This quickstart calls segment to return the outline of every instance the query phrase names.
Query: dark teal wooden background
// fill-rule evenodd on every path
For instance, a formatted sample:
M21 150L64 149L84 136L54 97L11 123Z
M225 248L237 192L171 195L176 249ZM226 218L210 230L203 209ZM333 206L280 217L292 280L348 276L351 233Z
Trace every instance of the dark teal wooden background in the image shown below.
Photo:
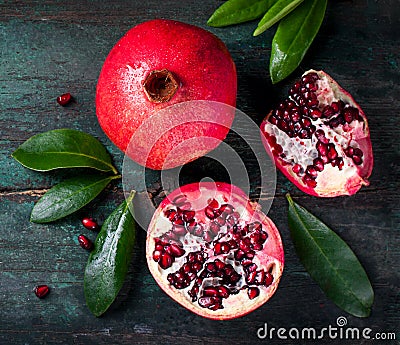
M78 0L70 1L0 1L0 8L0 132L1 171L0 190L0 344L259 344L294 344L302 341L272 339L258 340L256 332L265 322L270 327L298 328L335 326L338 316L347 316L348 327L371 328L373 332L395 332L399 340L400 303L399 169L400 113L400 4L398 0L376 1L329 1L327 14L320 32L305 59L294 75L273 87L267 74L272 30L256 38L252 37L253 23L222 29L210 29L226 43L237 65L239 89L237 106L259 123L275 102L287 92L288 86L308 68L324 69L350 91L362 106L369 119L375 159L375 164L370 186L351 197L320 199L304 195L278 173L277 194L269 214L281 231L285 246L286 266L280 287L269 303L245 317L227 322L211 321L196 316L169 299L156 285L146 266L144 251L145 231L139 230L135 252L126 285L117 301L102 318L94 318L85 305L83 290L83 273L88 254L77 244L77 237L81 232L94 239L95 235L80 225L81 216L90 214L102 222L123 198L120 184L115 184L82 211L56 223L40 225L29 223L29 215L35 201L49 188L68 174L64 172L40 173L29 171L14 161L9 154L32 135L56 128L71 128L83 130L99 138L111 153L117 167L121 168L123 156L107 139L97 124L94 104L96 81L103 61L115 42L131 27L145 20L160 17L184 21L206 28L206 20L222 1L99 1ZM375 301L370 318L359 319L346 314L330 302L306 273L295 255L288 231L285 195L289 191L294 199L325 221L350 245L365 267L375 290ZM46 282L51 288L51 294L44 300L37 299L32 292L33 286ZM77 101L64 109L56 103L56 97L65 92L71 92ZM359 340L359 344L396 344L400 340L386 342ZM200 178L205 169L196 169L196 162L189 171L198 171L188 179ZM340 344L344 341L326 338L323 343Z

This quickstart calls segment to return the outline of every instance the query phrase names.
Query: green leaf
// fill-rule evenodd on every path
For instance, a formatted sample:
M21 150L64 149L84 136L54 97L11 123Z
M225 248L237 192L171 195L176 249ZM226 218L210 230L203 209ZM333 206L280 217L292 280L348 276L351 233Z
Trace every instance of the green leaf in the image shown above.
M212 15L207 22L208 26L220 27L237 24L253 20L259 18L274 4L275 0L228 0L219 7Z
M327 4L327 0L304 0L304 2L280 21L272 42L270 62L270 74L272 82L276 83L284 79L288 76L298 67L318 32L324 17Z
M76 211L86 205L98 195L113 179L120 178L120 176L109 176L105 177L101 175L89 175L85 176L74 177L60 183L52 188L43 195L35 205L31 214L31 221L37 223L44 223L54 221L64 217Z
M96 316L102 315L114 301L123 284L130 264L135 237L135 223L129 207L134 196L134 191L105 221L97 237L94 245L94 249L90 254L85 270L84 281L84 291L87 305L92 313Z
M374 293L370 282L365 271L355 255L348 245L334 232L317 218L305 209L294 202L288 194L287 196L289 203L289 213L288 218L291 235L295 248L300 260L310 275L318 284L324 292L334 303L345 311L357 317L367 317L370 313L374 298Z
M86 133L77 130L65 129L58 129L38 134L30 138L17 148L12 155L13 158L29 169L40 171L47 171L59 168L69 168L82 167L93 168L105 172L112 172L117 175L117 171L112 164L110 156L102 144L94 137Z
M262 33L268 29L273 25L283 18L297 7L304 0L278 0L265 14L263 18L262 18L253 34L255 37Z

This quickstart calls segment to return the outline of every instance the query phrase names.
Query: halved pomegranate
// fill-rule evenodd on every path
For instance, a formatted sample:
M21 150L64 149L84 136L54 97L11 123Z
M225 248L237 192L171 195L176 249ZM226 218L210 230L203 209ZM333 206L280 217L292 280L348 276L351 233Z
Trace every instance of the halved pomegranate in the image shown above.
M366 116L360 107L347 92L342 88L325 72L310 70L303 75L291 88L287 99L280 103L276 109L270 112L261 124L263 142L267 151L274 159L276 164L282 173L300 189L309 194L321 197L333 197L341 195L351 195L355 193L364 185L369 185L368 179L371 174L373 165L373 156L369 130Z
M158 284L169 296L186 308L201 316L213 319L230 319L242 316L263 305L275 293L282 274L284 263L284 254L280 234L271 220L257 208L257 203L250 202L246 194L236 186L224 183L203 182L191 184L178 188L164 199L155 212L149 226L146 247L147 262L151 273Z

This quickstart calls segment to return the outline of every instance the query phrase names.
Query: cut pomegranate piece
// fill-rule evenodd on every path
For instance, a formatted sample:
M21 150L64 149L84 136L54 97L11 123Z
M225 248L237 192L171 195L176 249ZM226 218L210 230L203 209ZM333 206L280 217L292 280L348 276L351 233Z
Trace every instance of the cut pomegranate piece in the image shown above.
M373 156L369 130L366 116L360 107L347 92L342 88L325 72L310 70L303 75L300 81L296 82L289 91L288 98L281 102L276 109L270 112L261 124L262 139L267 152L271 155L280 171L301 190L309 194L321 197L331 197L354 194L364 185L368 185L373 166Z
M237 187L224 183L205 182L186 185L175 190L164 199L154 214L149 226L146 244L146 253L149 269L159 286L171 297L186 308L204 317L215 319L231 319L247 314L264 304L275 293L282 274L284 263L284 254L280 234L271 220L251 203L245 193ZM175 223L179 218L182 222L182 227L176 228ZM183 203L187 206L184 212L180 207Z

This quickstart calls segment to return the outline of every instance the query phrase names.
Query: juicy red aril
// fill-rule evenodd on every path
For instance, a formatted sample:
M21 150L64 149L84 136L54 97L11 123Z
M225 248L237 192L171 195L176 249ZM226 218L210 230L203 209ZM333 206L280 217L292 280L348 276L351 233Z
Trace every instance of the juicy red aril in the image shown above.
M99 226L96 221L89 217L86 217L82 219L82 223L84 227L90 230L98 230L99 228Z
M48 295L48 294L50 291L49 287L46 285L39 285L35 287L34 291L35 295L39 298L43 298Z
M248 287L248 291L247 289L249 299L251 299L251 300L257 297L258 297L258 296L260 292L258 288L256 287L250 287L249 289Z
M223 308L222 305L222 299L219 297L202 297L200 298L199 298L198 302L201 307L210 309L211 310L217 310Z
M71 102L72 98L72 97L70 93L66 93L57 97L57 101L60 105L64 106Z
M81 247L87 250L91 250L93 247L93 242L84 235L83 236L82 234L78 236L78 241Z

